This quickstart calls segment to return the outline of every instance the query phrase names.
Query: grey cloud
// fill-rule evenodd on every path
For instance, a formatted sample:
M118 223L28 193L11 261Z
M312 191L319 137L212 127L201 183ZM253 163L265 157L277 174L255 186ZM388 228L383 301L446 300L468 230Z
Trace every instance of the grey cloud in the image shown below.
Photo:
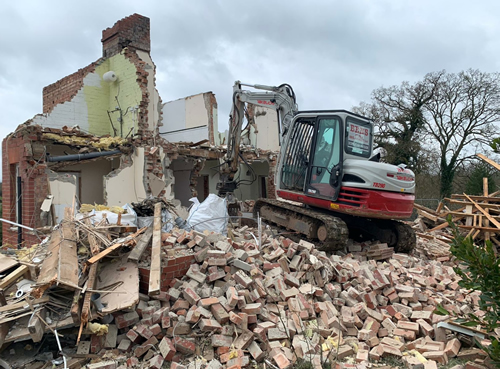
M386 0L318 1L222 1L190 0L133 2L129 0L110 2L89 1L76 3L59 0L42 2L25 0L14 3L3 2L0 6L0 51L0 108L4 114L0 128L0 136L4 136L22 122L41 112L42 88L98 59L101 54L101 31L118 20L133 13L139 13L151 18L152 57L157 67L157 87L164 102L200 92L214 91L219 104L219 126L224 129L229 111L234 80L239 79L249 83L276 84L286 82L295 87L301 109L349 108L369 99L372 89L420 79L428 72L444 69L454 72L472 67L494 72L499 66L498 24L496 17L500 8L500 3L492 0L472 4L468 1L439 1L425 0L414 2Z

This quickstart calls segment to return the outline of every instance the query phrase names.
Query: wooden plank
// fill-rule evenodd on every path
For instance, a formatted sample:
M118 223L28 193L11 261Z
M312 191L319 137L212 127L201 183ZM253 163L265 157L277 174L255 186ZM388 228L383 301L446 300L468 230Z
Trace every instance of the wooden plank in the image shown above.
M79 324L81 320L80 303L80 296L81 292L78 288L75 292L72 303L70 311L72 317L75 324Z
M50 297L47 296L34 300L29 304L25 301L24 300L19 302L3 306L0 307L0 313L10 311L26 308L29 308L29 305L33 306L40 304L43 304L49 302L49 298Z
M464 194L474 205L478 210L486 216L491 223L497 227L500 232L500 222L499 222L493 217L489 215L487 211L483 209L480 205L473 201L469 196Z
M422 205L415 203L414 202L414 207L417 209L421 210L433 215L438 215L438 213L431 209Z
M29 272L29 267L25 265L21 265L8 275L0 281L0 289L6 290L4 289L6 289L17 281L20 277Z
M477 156L487 163L493 166L495 169L500 170L500 165L494 161L485 156L486 155L480 154L476 154L476 156Z
M474 213L470 214L460 213L462 212L456 212L454 211L449 213L452 215L457 216L461 216L461 218L464 218L466 216L471 217L469 218L473 219ZM492 218L499 219L500 221L500 216L496 215L494 216L489 214L490 217ZM455 221L455 218L453 218L453 221ZM479 205L479 206L483 207L480 205ZM458 218L457 220L459 220Z
M5 342L19 341L26 340L31 338L27 325L28 325L29 317L25 317L20 320L25 324L20 324L18 328L10 331L5 339ZM74 327L74 324L71 316L59 321L54 321L49 325L51 329L56 329L60 330L65 328ZM44 323L44 333L50 330Z
M466 205L465 215L466 213L466 225L469 226L473 225L473 218L469 215L473 213L473 206L472 204L470 205Z
M433 240L435 237L429 234L422 233L420 232L416 232L416 233L419 237L424 238L429 240Z
M128 260L137 262L142 256L142 255L146 249L150 242L153 234L153 228L149 227L146 231L141 237L138 243L131 252L128 257Z
M76 239L76 231L74 222L72 220L72 210L69 208L65 208L65 216L60 228L52 232L51 239L48 248L47 256L43 261L37 283L38 287L31 293L35 297L39 297L51 286L56 283L61 286L73 290L78 288L78 261Z
M77 338L77 342L79 343L81 337L81 333L83 328L89 321L90 314L91 308L91 300L92 292L88 291L84 295L80 317L80 332ZM101 243L100 240L94 232L88 232L88 238L92 255L98 255L100 251L100 247ZM98 261L90 266L88 274L87 285L87 289L93 289L95 286L95 282L97 278L97 274L99 263ZM84 222L86 226L90 229L92 229L91 221L88 217Z
M453 199L465 199L470 198L474 201L478 202L479 201L488 201L492 203L495 202L497 203L500 202L500 197L493 197L493 194L489 196L471 196L464 194L452 194L451 197Z
M7 303L5 296L5 291L2 289L0 289L0 306L4 306L8 304Z
M87 259L87 264L91 264L95 263L111 253L112 252L123 246L127 246L132 244L135 243L135 238L139 235L143 233L147 228L148 227L145 227L140 229L140 230L116 243L113 244L98 254L92 257L88 260Z
M438 221L439 217L429 213L423 210L419 209L417 209L417 211L419 215L428 219L434 222Z
M500 211L500 204L491 204L487 202L481 202L481 204L483 207L484 208L495 209L499 209ZM473 204L467 201L450 199L449 202L453 204L467 205L471 205ZM459 211L458 209L454 211L456 212ZM483 201L487 201L489 200L485 200Z
M2 347L5 342L10 330L10 328L12 324L11 322L6 322L8 323L1 324L0 327L0 347Z
M483 179L483 196L488 196L489 189L488 188L488 179L489 178L485 177ZM484 235L484 239L485 241L489 241L490 239L490 232L485 232ZM481 225L484 225L485 227L489 227L490 223L489 224L489 220L484 220L484 224ZM485 210L488 212L488 209ZM483 206L484 208L484 204L482 204Z
M44 324L41 319L45 319L45 315L46 309L44 308L39 312L39 316L37 315L33 315L30 320L28 326L28 330L30 334L31 339L36 343L41 341L44 333Z
M91 305L91 297L92 293L88 291L85 294L82 306L81 319L81 325L85 325L89 320ZM95 263L90 266L89 271L87 283L87 289L93 289L95 285L99 263Z
M2 273L18 265L18 262L14 259L5 255L0 253L0 273Z
M159 294L160 290L161 266L161 244L162 246L161 237L161 218L162 202L155 204L154 217L153 229L152 242L152 251L151 258L150 275L149 288L148 295L154 295Z
M434 231L443 229L448 227L450 225L446 222L444 223L443 223L433 228L428 230L429 233Z
M497 228L491 227L487 227L481 226L483 227L475 226L457 225L459 228L468 229L477 229L482 231L486 231L496 233L494 232L499 232L499 229Z

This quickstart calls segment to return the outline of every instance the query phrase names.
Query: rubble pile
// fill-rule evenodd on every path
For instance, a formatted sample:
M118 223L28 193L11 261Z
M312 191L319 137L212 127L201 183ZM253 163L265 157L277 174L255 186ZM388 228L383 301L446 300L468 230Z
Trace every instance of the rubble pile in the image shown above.
M395 357L404 362L409 369L435 368L455 357L482 362L485 358L485 352L470 347L474 336L485 341L483 332L457 325L449 318L483 313L478 309L479 293L461 289L449 255L437 260L428 258L425 251L433 241L421 237L415 256L394 253L387 245L373 242L350 243L345 251L327 255L305 240L295 242L283 236L274 237L268 229L258 236L258 231L247 226L229 231L227 236L207 231L202 233L175 228L168 233L161 233L161 218L156 215L154 224L117 239L108 240L105 233L114 225L92 224L86 220L65 222L53 232L44 260L38 267L22 265L24 270L40 269L30 297L0 305L2 324L13 323L4 342L28 340L39 342L61 332L64 336L61 352L68 368L161 368L169 364L172 369L209 369L249 367L255 363L263 363L269 367L284 369L304 361L319 369L325 364L336 364L340 368L365 368L387 357ZM43 367L40 355L47 361L48 349L40 351L25 367L35 369ZM81 249L75 259L68 258L72 247ZM13 353L6 350L2 357L8 361ZM447 311L453 315L437 315L436 310ZM65 271L61 269L61 261L71 266ZM83 244L89 244L88 251L81 250Z

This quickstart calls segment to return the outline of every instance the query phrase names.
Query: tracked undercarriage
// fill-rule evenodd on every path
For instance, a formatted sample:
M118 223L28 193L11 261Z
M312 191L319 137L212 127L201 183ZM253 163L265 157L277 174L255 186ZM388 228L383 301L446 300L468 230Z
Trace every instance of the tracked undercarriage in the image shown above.
M416 236L411 227L401 222L393 220L372 219L356 217L344 214L338 214L334 216L321 210L302 207L278 200L266 199L260 199L255 203L254 214L260 213L261 218L277 225L297 232L316 243L319 249L326 251L334 251L343 249L348 239L363 240L375 239L385 243L394 248L396 252L410 252L416 246Z

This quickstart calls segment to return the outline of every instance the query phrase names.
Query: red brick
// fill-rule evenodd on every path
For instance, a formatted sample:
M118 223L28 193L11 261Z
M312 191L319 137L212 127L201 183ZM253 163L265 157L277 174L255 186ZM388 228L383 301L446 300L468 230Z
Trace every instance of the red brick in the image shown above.
M158 345L160 351L164 358L168 361L172 361L173 358L176 352L176 350L172 342L169 338L165 337L160 341L159 347Z
M134 356L139 357L141 357L143 355L150 349L159 342L155 336L153 336L150 338L141 345L134 349Z
M200 323L199 324L200 330L203 332L210 332L219 331L223 328L222 327L216 320L212 319L201 319Z
M161 369L162 365L163 365L164 359L162 356L163 355L157 355L152 358L151 359L149 363L149 368L154 369Z
M134 343L138 343L140 340L140 336L135 330L131 329L126 333L126 336L130 341Z
M220 324L224 324L228 322L229 320L229 315L220 303L219 304L215 304L211 306L211 311L215 318Z
M173 342L175 349L179 352L187 355L191 355L195 353L196 346L194 342L189 341L178 336L174 337Z

